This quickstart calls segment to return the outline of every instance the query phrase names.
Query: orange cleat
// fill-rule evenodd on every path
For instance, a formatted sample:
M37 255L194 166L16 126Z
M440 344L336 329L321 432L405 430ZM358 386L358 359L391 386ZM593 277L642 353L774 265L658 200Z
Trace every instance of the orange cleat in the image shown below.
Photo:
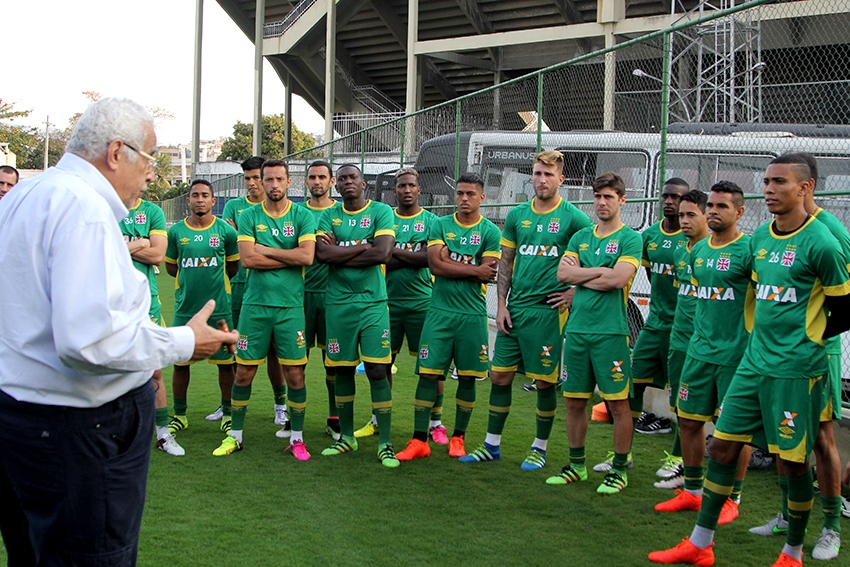
M730 523L736 519L739 515L739 505L728 498L722 507L718 521L718 525L725 525Z
M418 458L424 458L430 456L431 450L427 441L422 441L415 439L411 439L407 444L406 448L395 455L398 461L409 461Z
M773 567L802 567L802 561L794 559L785 553L783 551L780 555L776 562L773 565Z
M463 434L458 436L452 436L449 443L449 456L455 458L462 457L466 455L464 443L464 438Z
M711 567L714 563L713 543L708 548L700 549L690 542L689 538L685 537L680 544L673 548L666 550L653 552L648 555L648 559L653 562L665 564L670 564L681 563L694 565L702 567Z
M694 511L699 511L701 504L701 497L696 496L684 490L675 490L676 496L673 498L656 504L654 508L656 511L663 512Z

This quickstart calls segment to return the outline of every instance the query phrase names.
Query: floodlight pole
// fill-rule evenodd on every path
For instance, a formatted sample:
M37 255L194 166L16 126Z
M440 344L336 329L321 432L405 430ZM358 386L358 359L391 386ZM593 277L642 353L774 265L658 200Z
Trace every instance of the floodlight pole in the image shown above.
M326 50L325 73L325 136L324 143L329 144L333 139L334 134L333 125L333 120L335 101L335 65L336 59L335 55L336 31L336 0L327 0L326 17ZM326 151L332 152L332 146L326 145ZM332 153L328 153L329 158Z
M263 131L262 116L263 65L264 61L263 56L263 41L265 18L265 0L256 0L255 21L255 33L254 42L255 46L254 59L254 109L253 138L252 149L253 155L258 156L262 155L262 135Z
M200 140L200 109L201 87L202 41L203 17L203 0L196 0L195 38L194 47L194 65L193 98L192 139L192 176L194 179L197 169L197 165L199 160Z

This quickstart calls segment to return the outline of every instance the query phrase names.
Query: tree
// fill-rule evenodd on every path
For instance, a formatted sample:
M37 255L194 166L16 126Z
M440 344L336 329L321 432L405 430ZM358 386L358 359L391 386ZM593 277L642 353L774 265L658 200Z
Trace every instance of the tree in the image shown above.
M233 128L233 136L226 139L222 146L221 161L231 159L235 161L242 161L253 155L253 124L237 121ZM272 157L279 158L285 155L284 147L285 137L285 119L283 114L267 115L262 117L263 127L261 150L264 157ZM301 131L293 124L292 129L292 146L290 150L292 153L308 149L316 145L315 138Z
M166 198L165 195L173 188L169 180L172 175L172 171L171 156L160 152L156 157L156 161L153 166L154 181L148 184L147 188L143 195L146 200L155 201L161 201Z
M13 110L13 108L16 103L8 103L0 99L0 120L13 120L17 117L26 117L33 111L29 110Z

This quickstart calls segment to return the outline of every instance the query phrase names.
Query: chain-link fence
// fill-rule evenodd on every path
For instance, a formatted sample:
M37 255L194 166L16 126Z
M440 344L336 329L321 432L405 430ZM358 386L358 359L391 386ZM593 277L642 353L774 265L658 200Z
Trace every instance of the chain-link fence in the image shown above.
M484 178L488 204L481 212L501 226L510 207L532 197L531 157L540 150L560 150L565 156L563 195L592 216L590 181L603 172L614 171L626 180L629 201L623 212L624 222L641 231L659 218L658 198L664 179L683 177L692 187L706 190L718 180L730 180L741 186L749 197L741 227L748 234L770 217L759 196L765 167L772 157L792 150L813 153L819 161L818 203L847 224L850 219L850 44L847 38L850 10L845 2L826 0L774 2L756 0L735 6L735 0L721 0L715 3L703 2L689 13L672 15L670 27L418 112L366 127L325 144L287 156L292 180L290 195L304 197L306 168L312 160L322 158L337 166L349 162L360 165L367 182L368 197L393 204L392 175L401 166L414 166L419 170L423 204L445 214L453 210L454 181L461 172L475 171ZM649 285L641 272L633 286L634 327L647 312ZM844 377L850 391L850 338L844 337ZM495 294L489 295L490 312L495 314Z

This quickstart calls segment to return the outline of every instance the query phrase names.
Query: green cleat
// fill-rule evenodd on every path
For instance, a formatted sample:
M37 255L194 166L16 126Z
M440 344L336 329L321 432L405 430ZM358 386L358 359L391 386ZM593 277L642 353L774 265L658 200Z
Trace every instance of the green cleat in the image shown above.
M616 494L623 490L628 484L627 476L626 473L622 473L612 470L605 477L601 485L598 487L597 492L601 494Z
M220 423L220 427L221 431L228 435L231 430L232 420L230 416L224 416Z
M588 477L586 467L572 467L571 465L567 465L562 468L561 472L557 475L550 477L546 480L546 484L553 485L564 485L587 480Z
M355 451L359 448L356 439L349 441L344 438L341 438L329 447L322 451L322 455L327 456L333 456Z
M169 431L172 435L180 431L184 430L188 428L188 420L186 416L175 415L170 418L168 426Z
M532 447L527 456L521 465L521 470L526 471L530 471L542 469L546 462L546 451L538 448Z
M378 450L377 456L382 465L388 468L394 468L398 467L400 463L395 454L391 444L386 444Z
M243 447L241 443L237 441L235 437L227 436L222 442L220 446L214 450L212 454L217 457L224 456L234 453L234 452L242 450Z

